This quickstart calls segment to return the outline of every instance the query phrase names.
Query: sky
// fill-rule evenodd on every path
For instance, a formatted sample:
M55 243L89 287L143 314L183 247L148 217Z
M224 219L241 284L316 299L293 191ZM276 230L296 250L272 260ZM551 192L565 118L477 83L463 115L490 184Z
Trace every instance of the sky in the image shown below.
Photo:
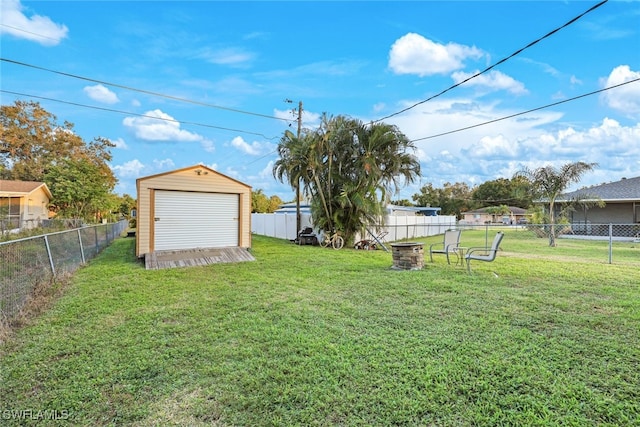
M17 100L37 102L60 122L73 122L75 132L88 142L100 136L113 142L111 167L119 181L115 192L136 197L135 179L201 163L267 194L291 202L295 196L291 188L272 177L278 142L286 130L296 131L300 102L302 127L314 130L322 114L395 124L413 143L422 169L420 179L393 195L393 199L409 199L428 183L439 189L446 183L465 183L472 188L489 180L511 177L520 170L580 161L599 164L571 189L640 176L640 1L609 1L585 14L601 1L258 1L44 1L2 0L0 14L0 104L9 106Z

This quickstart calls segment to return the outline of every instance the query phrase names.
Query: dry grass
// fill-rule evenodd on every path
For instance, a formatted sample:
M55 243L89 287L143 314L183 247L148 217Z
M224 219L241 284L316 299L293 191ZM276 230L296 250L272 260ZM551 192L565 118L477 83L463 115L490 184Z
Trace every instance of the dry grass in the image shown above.
M40 315L48 310L58 297L62 295L71 278L71 274L64 274L53 280L38 283L31 294L29 294L25 303L18 313L10 318L4 315L0 316L0 345L8 340L13 334L17 330L28 325Z

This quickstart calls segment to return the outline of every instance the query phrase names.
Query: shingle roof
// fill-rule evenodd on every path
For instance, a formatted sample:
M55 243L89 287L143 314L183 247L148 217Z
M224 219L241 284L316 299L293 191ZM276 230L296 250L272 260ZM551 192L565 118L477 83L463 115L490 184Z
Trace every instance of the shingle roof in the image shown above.
M52 197L49 190L45 183L42 182L28 181L0 180L0 193L7 194L12 194L17 195L24 194L28 194L32 192L41 186L44 186L45 190L49 197Z
M618 181L599 185L585 188L572 192L563 194L561 198L557 201L572 199L579 195L583 195L589 198L599 197L603 201L636 201L640 200L640 175L639 177L623 179Z

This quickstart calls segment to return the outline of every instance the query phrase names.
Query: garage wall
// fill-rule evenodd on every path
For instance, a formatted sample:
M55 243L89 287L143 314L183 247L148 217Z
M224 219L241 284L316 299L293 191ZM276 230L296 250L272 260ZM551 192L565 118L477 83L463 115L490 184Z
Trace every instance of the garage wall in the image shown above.
M251 187L241 182L201 165L186 168L146 177L140 178L136 181L137 189L137 217L136 240L136 254L139 258L154 250L154 232L153 227L155 190L167 190L218 193L238 194L240 215L239 222L239 231L238 246L245 248L251 247Z

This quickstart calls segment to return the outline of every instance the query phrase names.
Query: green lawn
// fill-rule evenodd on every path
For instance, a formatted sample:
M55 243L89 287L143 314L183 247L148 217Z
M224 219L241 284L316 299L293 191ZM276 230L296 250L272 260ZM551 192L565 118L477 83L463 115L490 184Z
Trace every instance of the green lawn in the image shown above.
M504 251L494 263L477 263L471 276L461 267L448 266L442 255L419 271L391 271L391 254L383 251L331 250L254 235L253 262L147 272L134 257L134 239L118 239L87 267L80 269L52 308L18 332L0 348L0 415L3 425L57 424L61 421L34 420L58 415L74 425L216 425L220 426L399 425L470 426L520 425L609 426L640 425L640 274L637 264L607 264L604 259L590 260L591 249L549 248L535 240L519 240L515 233L504 238ZM483 234L462 233L467 242L483 243ZM640 249L630 248L631 256L638 256Z

